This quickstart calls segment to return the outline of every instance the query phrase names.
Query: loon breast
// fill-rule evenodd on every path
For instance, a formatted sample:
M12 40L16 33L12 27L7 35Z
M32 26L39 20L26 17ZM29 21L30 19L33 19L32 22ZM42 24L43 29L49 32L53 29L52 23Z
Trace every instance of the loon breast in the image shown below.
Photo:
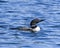
M36 26L38 27L31 29L35 32L40 31L40 27Z

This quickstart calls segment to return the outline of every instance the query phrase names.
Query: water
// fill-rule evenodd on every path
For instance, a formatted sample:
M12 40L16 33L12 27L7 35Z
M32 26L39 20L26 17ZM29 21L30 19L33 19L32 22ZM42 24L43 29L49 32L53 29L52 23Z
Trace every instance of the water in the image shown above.
M60 48L60 0L0 0L0 48L38 48L36 47L41 48ZM12 30L8 29L12 27L25 26L29 26L30 21L35 18L39 18L44 19L46 20L42 22L37 24L38 25L41 27L41 31L40 31L37 33L32 33L25 31Z

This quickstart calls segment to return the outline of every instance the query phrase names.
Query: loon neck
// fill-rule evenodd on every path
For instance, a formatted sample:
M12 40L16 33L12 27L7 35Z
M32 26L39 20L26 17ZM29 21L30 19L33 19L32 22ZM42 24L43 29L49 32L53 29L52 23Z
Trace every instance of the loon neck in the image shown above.
M33 29L37 27L36 25L32 25L31 28L33 28Z

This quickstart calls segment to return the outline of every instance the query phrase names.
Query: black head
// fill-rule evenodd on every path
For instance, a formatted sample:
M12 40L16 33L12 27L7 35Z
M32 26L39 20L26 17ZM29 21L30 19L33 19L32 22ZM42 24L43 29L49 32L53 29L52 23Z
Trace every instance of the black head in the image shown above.
M36 18L32 20L30 24L30 26L35 25L40 22L45 21L38 18Z

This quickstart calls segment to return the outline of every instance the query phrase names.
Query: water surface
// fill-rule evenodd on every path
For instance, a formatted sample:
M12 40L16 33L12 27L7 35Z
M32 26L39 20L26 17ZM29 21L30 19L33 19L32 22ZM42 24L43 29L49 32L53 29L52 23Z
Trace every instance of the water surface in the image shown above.
M0 48L38 48L36 47L41 48L60 48L60 1L58 0L0 0ZM40 23L38 23L38 27L39 25L41 27L41 31L40 31L37 33L33 33L25 31L12 30L8 29L12 27L25 26L29 26L30 21L33 19L35 18L39 18L44 19L46 20Z

